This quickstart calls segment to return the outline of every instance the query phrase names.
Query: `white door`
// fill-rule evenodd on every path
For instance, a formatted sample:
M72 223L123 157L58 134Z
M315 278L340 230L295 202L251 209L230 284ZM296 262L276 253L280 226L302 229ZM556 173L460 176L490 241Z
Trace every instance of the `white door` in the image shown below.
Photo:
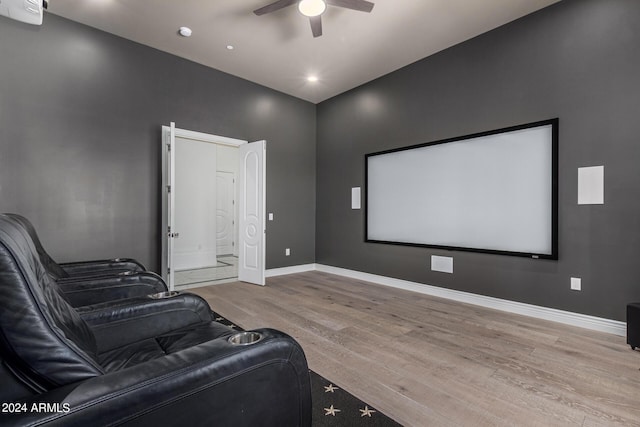
M218 256L223 255L231 255L234 253L235 207L235 173L218 171L217 174L216 195L217 199L216 208L216 229L217 251Z
M260 285L265 285L265 216L266 210L265 206L266 162L266 141L259 141L239 146L239 188L239 234L238 238L239 248L239 257L238 276L239 280Z

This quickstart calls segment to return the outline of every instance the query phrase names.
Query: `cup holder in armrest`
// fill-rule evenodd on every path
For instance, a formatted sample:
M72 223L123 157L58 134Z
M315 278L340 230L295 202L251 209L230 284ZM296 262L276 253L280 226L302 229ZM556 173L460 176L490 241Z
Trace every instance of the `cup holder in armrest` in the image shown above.
M236 345L241 346L254 344L260 341L263 337L262 333L257 332L253 332L247 331L249 332L243 332L237 333L233 335L228 338L228 342L232 344L232 345Z
M180 294L180 292L178 291L168 291L164 292L161 292L149 295L149 298L156 299L164 299L174 297Z

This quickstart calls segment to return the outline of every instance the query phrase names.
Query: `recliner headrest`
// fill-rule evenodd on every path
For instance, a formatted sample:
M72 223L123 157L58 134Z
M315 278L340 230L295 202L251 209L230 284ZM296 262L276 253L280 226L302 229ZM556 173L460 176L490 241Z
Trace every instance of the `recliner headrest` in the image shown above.
M42 265L33 243L25 236L24 231L14 220L6 215L0 215L0 293L2 300L0 307L0 340L4 357L25 375L47 388L63 385L102 374L103 370L96 362L96 344L94 335L88 326L77 313L57 292L55 284Z
M12 219L26 231L33 243L41 262L45 268L46 271L55 279L57 279L69 277L68 273L63 270L58 263L54 261L44 248L41 242L34 226L27 218L21 215L13 213L5 213L5 215Z

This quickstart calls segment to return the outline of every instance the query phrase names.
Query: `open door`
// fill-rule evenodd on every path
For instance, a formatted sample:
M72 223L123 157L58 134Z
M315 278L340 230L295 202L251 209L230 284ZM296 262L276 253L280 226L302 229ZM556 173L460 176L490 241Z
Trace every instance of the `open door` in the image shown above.
M174 213L175 199L175 193L170 190L175 187L175 175L174 171L175 161L175 140L176 134L175 123L171 121L170 126L162 126L162 133L163 157L162 162L163 174L162 172L163 180L162 202L163 206L162 214L162 232L163 250L161 268L162 276L171 291L175 285L174 273L173 246L173 240L175 232L175 217Z
M238 276L239 280L260 285L265 285L265 223L266 207L265 203L266 175L266 140L240 145L239 150L239 187L240 191L239 204L239 257Z
M162 126L162 208L161 223L162 231L161 238L162 244L161 275L171 290L176 287L175 268L180 266L176 263L176 241L181 230L177 229L176 194L176 140L186 139L236 148L238 161L236 192L238 226L236 248L232 251L238 255L238 280L261 285L265 285L265 222L266 208L265 203L266 141L249 143L243 140L207 134L176 128L174 122L169 126Z

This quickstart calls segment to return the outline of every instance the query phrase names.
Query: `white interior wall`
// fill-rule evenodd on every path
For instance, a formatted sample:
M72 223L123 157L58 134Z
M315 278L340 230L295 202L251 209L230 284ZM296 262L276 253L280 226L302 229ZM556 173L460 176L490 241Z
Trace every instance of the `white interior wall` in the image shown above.
M216 145L204 142L181 138L176 138L175 151L175 190L175 224L175 231L180 236L174 239L174 269L179 270L193 269L217 265L216 252L216 166Z

